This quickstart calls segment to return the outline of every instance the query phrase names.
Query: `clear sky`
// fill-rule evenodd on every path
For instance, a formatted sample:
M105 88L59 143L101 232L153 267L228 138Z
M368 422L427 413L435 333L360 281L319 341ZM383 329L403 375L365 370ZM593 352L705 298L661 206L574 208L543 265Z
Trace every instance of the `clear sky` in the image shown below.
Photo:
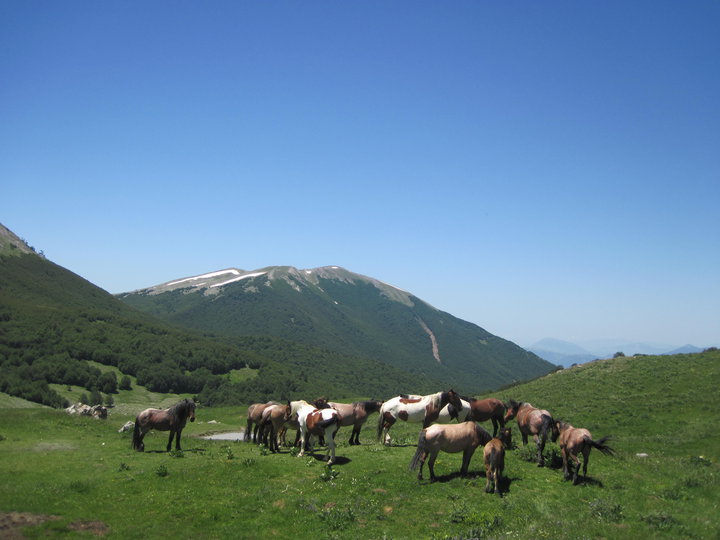
M0 3L0 221L52 260L114 294L231 266L251 270L273 264L308 268L336 264L406 289L435 306L525 346L547 336L571 341L610 338L706 347L720 342L720 2L610 1L597 2L385 1L229 1L6 1Z

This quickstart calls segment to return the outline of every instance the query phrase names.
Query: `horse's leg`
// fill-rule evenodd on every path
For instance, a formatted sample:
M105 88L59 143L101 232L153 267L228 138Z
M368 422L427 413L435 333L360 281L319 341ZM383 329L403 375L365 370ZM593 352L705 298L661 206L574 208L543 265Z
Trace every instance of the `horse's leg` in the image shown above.
M486 482L485 493L491 493L493 488L493 471L491 466L489 462L485 464L486 476Z
M422 470L426 460L428 456L428 452L423 452L423 454L420 460L420 465L418 475L418 480L422 480Z
M384 444L389 446L391 443L391 438L389 432L392 426L396 420L395 418L388 414L385 419L383 425L383 431L384 435L383 440Z
M249 442L251 438L252 425L252 421L249 417L247 420L246 429L243 437L244 441Z
M568 455L567 450L565 447L561 447L561 451L563 464L563 470L564 480L567 480L566 481L570 479L570 473L568 469Z
M467 449L463 452L463 458L461 470L461 476L466 476L468 473L469 465L472 457L477 447L471 447Z
M522 428L520 428L523 445L524 446L528 444L528 435L527 431Z
M180 451L181 450L181 446L180 442L181 438L182 428L176 432L176 450Z
M491 419L493 427L493 437L496 437L498 429L498 423L497 419L493 416Z
M430 457L428 462L428 466L430 473L430 477L431 481L435 481L436 478L434 472L434 464L436 460L438 453L439 452L435 452L430 454Z
M571 453L570 455L573 460L573 483L575 486L578 482L578 474L581 466L580 461L578 457L575 453Z
M166 449L167 452L170 452L173 440L175 436L175 431L171 429L170 432L168 441Z
M543 467L544 465L544 458L543 453L546 440L544 436L539 439L538 448L538 467ZM537 434L535 438L537 444L538 439Z
M587 479L587 471L589 459L590 451L590 447L586 447L588 448L583 449L583 454L584 458L583 463L583 477Z
M306 434L305 430L301 428L299 431L300 443L300 452L298 453L298 457L300 457L304 455L306 444Z
M335 461L335 447L336 449L335 440L335 436L337 429L334 430L330 436L328 440L328 453L331 453L331 456L328 462L328 466L332 465Z

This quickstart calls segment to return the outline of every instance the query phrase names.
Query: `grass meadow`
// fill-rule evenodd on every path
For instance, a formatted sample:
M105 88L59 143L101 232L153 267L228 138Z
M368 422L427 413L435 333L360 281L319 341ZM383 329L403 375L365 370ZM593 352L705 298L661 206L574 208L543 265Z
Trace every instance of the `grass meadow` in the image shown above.
M183 432L183 451L166 453L167 432L150 432L146 437L144 454L130 450L130 435L117 430L156 397L141 392L117 395L116 405L105 422L42 407L23 407L15 398L0 397L0 537L23 534L27 537L184 538L346 538L350 539L413 538L717 538L720 534L720 494L718 460L720 456L720 352L708 353L667 357L616 358L567 369L493 395L531 402L576 425L590 429L596 439L611 433L615 458L592 451L588 478L576 487L563 480L559 464L559 448L551 442L546 447L548 466L540 469L531 461L536 446L522 447L515 423L511 422L517 448L507 454L505 496L486 495L481 448L472 459L469 477L459 477L461 454L440 454L436 467L438 482L420 481L408 470L420 426L404 424L393 427L394 447L381 446L375 439L376 415L372 415L361 436L362 446L348 446L349 428L338 432L338 463L329 469L323 462L324 449L317 448L314 456L297 457L291 448L274 455L251 443L203 440L203 434L241 429L246 411L240 408L198 408L197 419Z

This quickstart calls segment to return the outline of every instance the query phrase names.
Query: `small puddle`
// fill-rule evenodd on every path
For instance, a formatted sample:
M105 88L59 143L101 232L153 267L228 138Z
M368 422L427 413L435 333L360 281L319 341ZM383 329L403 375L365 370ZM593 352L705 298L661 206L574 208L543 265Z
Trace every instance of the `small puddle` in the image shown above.
M240 441L244 439L245 431L237 431L235 432L229 432L217 433L200 437L201 438L207 440L215 440L236 441Z

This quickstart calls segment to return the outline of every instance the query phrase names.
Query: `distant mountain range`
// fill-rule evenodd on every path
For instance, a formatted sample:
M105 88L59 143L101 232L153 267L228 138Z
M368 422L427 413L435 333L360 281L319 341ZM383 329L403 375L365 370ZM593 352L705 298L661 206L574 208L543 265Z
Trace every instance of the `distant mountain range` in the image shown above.
M276 266L254 270L226 269L195 276L178 278L156 286L117 295L119 299L138 309L172 323L194 329L229 336L267 335L337 351L343 354L375 359L397 368L447 382L470 393L536 377L553 369L553 365L511 342L491 334L477 325L462 320L435 308L408 292L373 278L357 274L337 266L303 269L286 266Z
M691 345L678 346L616 340L599 340L582 342L578 344L551 338L545 338L529 346L528 350L548 361L566 367L576 363L582 363L601 358L608 358L619 352L629 356L637 354L659 355L688 354L702 352L702 348Z

